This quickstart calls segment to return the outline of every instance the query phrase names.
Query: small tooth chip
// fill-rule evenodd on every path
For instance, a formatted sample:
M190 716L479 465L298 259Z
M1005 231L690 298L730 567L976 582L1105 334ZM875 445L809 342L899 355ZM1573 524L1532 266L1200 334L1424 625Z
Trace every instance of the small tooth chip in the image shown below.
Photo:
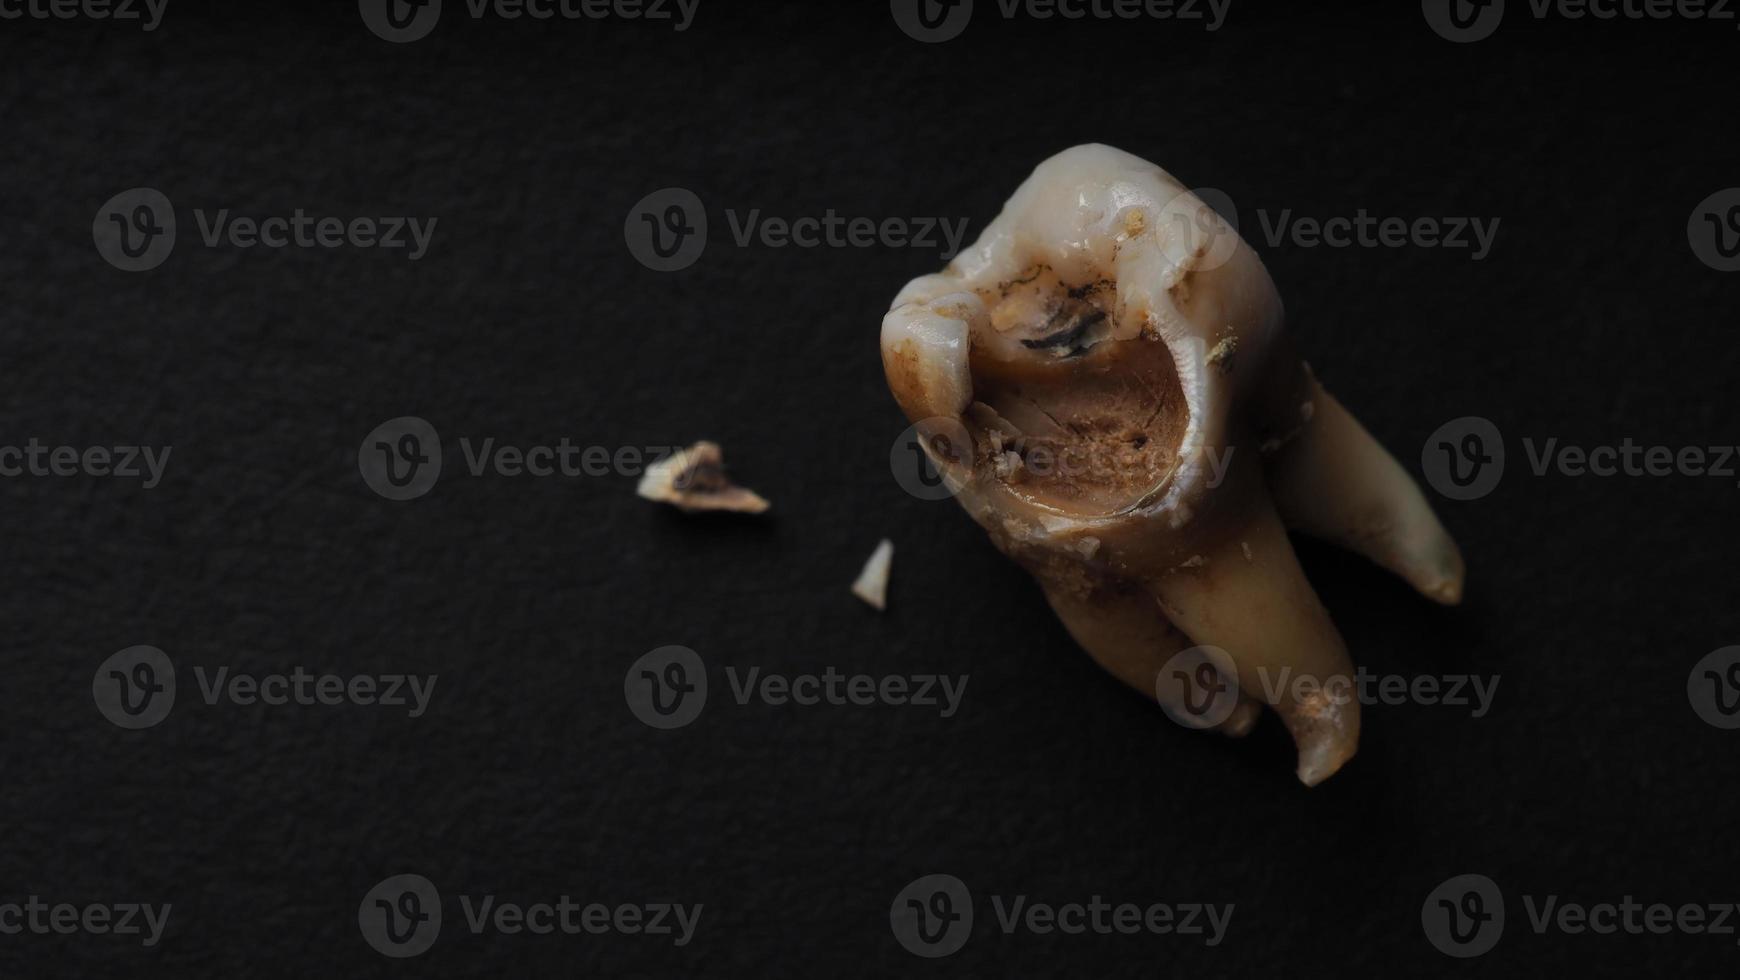
M886 609L886 595L894 547L889 539L882 539L868 559L852 587L852 593L880 612Z
M637 493L641 498L673 505L687 513L719 511L759 514L769 510L771 503L754 492L732 482L727 474L720 447L711 441L701 441L649 467L637 487Z

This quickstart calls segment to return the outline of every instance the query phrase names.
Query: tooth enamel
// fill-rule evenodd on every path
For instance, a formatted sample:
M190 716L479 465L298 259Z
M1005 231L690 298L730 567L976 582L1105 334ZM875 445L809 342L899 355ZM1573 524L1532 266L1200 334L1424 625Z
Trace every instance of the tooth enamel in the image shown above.
M969 365L969 324L966 318L943 315L927 305L908 303L893 309L883 320L881 343L885 371L891 377L903 372L901 391L911 392L915 401L901 405L913 419L959 415L971 401L973 388ZM982 316L982 308L974 309L978 298L968 295L946 305L953 311Z
M853 594L880 612L886 610L886 595L894 548L890 540L883 538L866 562L852 587Z
M910 419L957 419L980 445L956 498L999 547L1032 573L1070 634L1102 667L1178 714L1190 694L1162 674L1168 660L1190 647L1223 649L1238 677L1238 701L1215 729L1234 736L1249 732L1263 703L1278 713L1298 745L1298 778L1312 785L1336 771L1358 747L1359 705L1265 688L1260 679L1283 669L1327 683L1353 674L1343 642L1299 567L1285 529L1290 526L1357 549L1438 601L1454 604L1462 593L1462 560L1410 477L1316 381L1283 337L1281 301L1258 256L1206 204L1159 168L1113 148L1091 145L1066 150L1037 167L979 239L944 270L907 284L882 324L882 357L891 392Z

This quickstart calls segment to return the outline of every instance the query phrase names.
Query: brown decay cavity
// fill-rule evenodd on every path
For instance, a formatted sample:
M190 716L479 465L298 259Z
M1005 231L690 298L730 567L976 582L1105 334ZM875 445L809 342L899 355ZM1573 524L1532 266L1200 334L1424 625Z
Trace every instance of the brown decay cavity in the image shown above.
M1000 342L993 348L986 338L974 337L969 358L976 401L965 419L974 436L978 464L991 470L1006 486L1036 502L1093 515L1116 513L1144 499L1172 473L1189 414L1170 351L1156 340L1115 341L1112 332L1122 315L1113 279L1101 278L1079 283L1066 282L1050 267L1040 263L994 288L978 291Z

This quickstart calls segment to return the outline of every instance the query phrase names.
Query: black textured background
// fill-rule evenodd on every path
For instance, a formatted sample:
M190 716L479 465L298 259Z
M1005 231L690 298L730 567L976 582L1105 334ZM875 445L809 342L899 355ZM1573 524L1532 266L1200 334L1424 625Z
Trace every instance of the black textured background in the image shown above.
M173 444L162 487L84 478L0 480L8 585L1 609L0 900L173 902L169 932L156 950L112 937L0 936L5 976L1053 976L1530 975L1566 963L1588 975L1731 971L1736 937L1533 935L1516 896L1682 903L1735 901L1736 743L1692 714L1684 685L1693 662L1736 639L1734 480L1532 478L1516 441L1734 443L1740 280L1700 265L1685 240L1692 207L1740 178L1733 113L1734 25L1510 19L1493 39L1463 47L1437 38L1412 2L1373 11L1235 1L1226 26L979 20L957 41L921 46L897 31L886 4L703 3L688 33L645 24L445 20L427 40L394 47L364 30L354 3L201 6L173 0L158 32L102 23L0 22L0 443ZM1359 758L1314 791L1293 781L1291 748L1272 718L1244 743L1190 735L1099 672L957 507L912 500L889 477L886 451L904 424L883 386L875 345L880 315L899 285L941 261L917 250L735 248L722 212L968 217L974 235L1037 161L1095 139L1124 147L1255 212L1501 217L1495 252L1259 247L1317 373L1415 473L1426 436L1458 415L1490 417L1510 440L1511 473L1482 501L1434 501L1469 559L1469 601L1440 611L1356 558L1301 542L1306 567L1359 662L1381 673L1501 673L1492 714L1413 706L1369 708ZM642 652L676 642L701 652L720 691L724 668L970 673L963 710L738 707L721 697L688 729L652 732L623 705L623 671ZM769 520L688 520L635 499L632 479L471 479L458 465L458 437L617 447L719 439L737 475L776 501ZM192 208L439 217L431 254L204 249L190 232ZM207 707L193 694L192 668L439 673L434 708L421 720L383 709ZM459 927L455 895L706 904L699 936L685 949L649 937L471 936ZM1236 902L1230 938L1217 949L1178 937L1002 936L984 899L994 893L1051 901ZM928 871L959 875L981 899L979 930L956 957L920 961L894 943L887 910L899 888ZM691 188L710 206L716 235L701 263L677 275L648 272L624 248L623 218L642 195L667 185ZM1440 880L1469 871L1491 875L1514 904L1506 937L1482 960L1448 960L1424 940L1419 906ZM359 936L356 905L375 882L399 871L425 874L446 894L448 926L427 956L390 962ZM125 733L97 714L89 690L99 661L134 643L161 646L179 666L184 698L162 726ZM357 443L385 418L427 417L447 444L449 475L423 500L390 504L358 478ZM100 261L89 231L99 204L143 184L176 202L183 241L162 269L129 276ZM889 614L875 617L846 588L881 535L898 544Z

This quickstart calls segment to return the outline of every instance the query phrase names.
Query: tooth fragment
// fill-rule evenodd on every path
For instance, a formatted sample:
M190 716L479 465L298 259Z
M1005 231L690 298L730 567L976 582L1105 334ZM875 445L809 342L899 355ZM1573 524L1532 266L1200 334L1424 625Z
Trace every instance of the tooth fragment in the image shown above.
M1316 382L1283 335L1282 303L1260 259L1221 217L1163 170L1119 150L1089 144L1042 162L977 241L942 272L917 279L900 292L882 325L882 358L891 393L912 422L957 425L974 442L955 496L999 548L1030 571L1074 640L1107 671L1180 717L1181 709L1203 720L1188 726L1242 736L1267 706L1281 718L1297 745L1299 779L1313 785L1337 771L1357 750L1361 705L1349 694L1353 668L1342 640L1299 565L1285 529L1290 526L1362 552L1440 602L1455 603L1462 592L1462 558L1405 470ZM1199 697L1211 681L1220 701L1215 716L1199 715Z
M878 611L886 610L886 595L894 548L890 540L883 538L866 562L852 587L853 594Z
M769 510L769 502L752 491L737 485L731 481L724 466L722 451L716 443L701 441L647 468L637 487L637 494L646 499L673 505L686 512L725 511L757 514Z

